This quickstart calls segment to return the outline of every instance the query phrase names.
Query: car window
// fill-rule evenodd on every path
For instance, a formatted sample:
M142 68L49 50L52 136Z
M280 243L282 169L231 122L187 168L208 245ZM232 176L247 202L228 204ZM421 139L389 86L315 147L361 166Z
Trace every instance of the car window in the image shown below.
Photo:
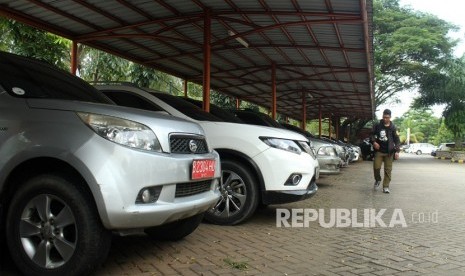
M185 115L193 119L201 121L223 121L223 120L207 112L193 104L179 97L168 94L150 92L155 96L161 100L179 111Z
M133 93L129 93L125 91L113 90L103 90L102 92L117 104L123 106L141 109L152 111L165 111L161 107L145 98Z
M0 53L0 84L7 92L13 96L25 98L35 98L58 99L113 104L110 100L86 82L66 72L45 63L31 59L6 53Z
M216 105L212 104L210 104L210 113L219 118L227 122L238 123L245 123L237 117L236 118L235 114L226 109L224 109ZM201 101L189 98L181 98L184 100L188 101L193 104L200 108L202 108L202 106L203 102Z
M279 123L275 121L270 117L264 114L256 112L242 111L235 111L235 113L240 119L249 124L250 124L275 127L279 128L283 128Z

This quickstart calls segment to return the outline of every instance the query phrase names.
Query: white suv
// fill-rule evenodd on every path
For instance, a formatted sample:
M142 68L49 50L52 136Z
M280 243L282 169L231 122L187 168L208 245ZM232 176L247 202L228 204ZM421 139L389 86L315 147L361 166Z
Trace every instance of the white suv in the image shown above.
M148 235L158 239L179 239L193 232L201 222L204 213L217 203L219 197L220 163L219 156L206 142L204 131L198 124L172 116L136 109L117 106L101 93L87 83L70 74L35 60L0 52L0 229L1 235L0 248L3 252L5 239L12 259L24 275L84 275L91 272L106 256L110 247L112 231L127 234L144 230Z
M222 171L222 183L221 187L222 197L213 209L206 213L205 217L208 221L218 224L233 225L244 221L252 215L260 202L265 205L287 203L305 199L314 195L317 190L316 180L319 176L319 166L307 139L302 135L288 130L252 125L224 122L180 97L141 88L126 84L95 85L96 87L118 104L135 107L157 110L162 109L172 115L198 122L204 129L209 143L220 154Z

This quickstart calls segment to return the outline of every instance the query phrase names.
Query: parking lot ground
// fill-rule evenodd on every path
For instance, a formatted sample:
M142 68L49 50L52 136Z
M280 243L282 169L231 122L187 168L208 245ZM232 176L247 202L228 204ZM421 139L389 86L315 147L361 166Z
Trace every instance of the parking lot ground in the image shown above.
M437 159L426 155L420 156L401 153L401 159L394 162L393 178L391 184L391 195L373 190L372 161L359 161L342 170L341 174L333 176L323 176L317 181L320 190L313 198L296 203L263 207L246 223L236 226L220 226L204 223L191 235L179 242L164 242L152 241L144 235L115 237L108 259L93 275L298 275L465 275L465 168L463 164ZM303 227L277 227L276 213L294 210L294 225ZM2 256L1 275L17 275L15 269L5 263L9 256ZM319 219L303 224L304 208L311 219L318 213ZM287 222L292 225L291 217Z

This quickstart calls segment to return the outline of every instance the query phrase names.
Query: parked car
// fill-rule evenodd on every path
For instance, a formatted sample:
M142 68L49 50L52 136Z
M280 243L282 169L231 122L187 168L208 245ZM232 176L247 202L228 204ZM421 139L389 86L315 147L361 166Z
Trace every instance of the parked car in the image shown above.
M205 216L208 221L218 224L234 225L246 221L255 211L259 203L264 205L286 203L305 199L314 195L317 191L316 180L320 174L318 164L312 153L307 139L301 135L284 129L280 129L225 122L220 119L179 97L147 89L125 84L96 85L95 86L120 105L130 105L134 107L146 108L150 105L156 108L161 108L169 114L194 121L199 122L205 130L209 143L219 152L221 159L223 181L221 187L222 198L218 202ZM141 99L145 104L137 104Z
M342 162L341 167L347 167L349 164L351 157L351 155L349 147L344 143L338 140L331 138L327 136L321 136L321 139L330 143L336 146L336 149L339 157L341 158Z
M279 123L287 129L300 133L308 138L315 150L317 158L320 168L320 174L324 174L328 175L335 174L339 174L340 170L341 160L337 153L335 146L323 140L315 138L311 133L293 125L285 123Z
M432 156L436 156L436 152L439 152L450 151L455 148L455 142L449 142L447 143L442 143L436 148L438 149L433 150L431 153ZM462 147L465 147L465 142L463 142L462 145Z
M310 145L317 160L320 174L338 174L340 171L340 158L338 157L334 147L320 140L315 138L308 132L301 130L301 129L291 125L285 125L274 120L272 118L265 114L252 111L242 110L227 110L213 104L210 104L210 113L224 120L229 122L246 123L267 126L287 129L298 133L306 137L310 141ZM199 107L202 107L202 102L194 99L185 99ZM235 113L243 115L241 120ZM328 145L331 148L327 148Z
M418 155L420 155L424 153L429 154L437 149L437 147L432 144L428 143L413 143L409 145L409 146L406 150L406 152L410 153L414 153Z
M0 51L0 229L2 240L6 240L11 257L21 272L26 275L84 275L90 273L107 255L111 241L111 232L127 234L137 231L145 231L149 236L159 239L179 239L193 232L199 224L205 212L217 202L219 197L220 162L218 153L208 145L202 128L196 123L171 116L147 111L117 106L105 96L87 83L72 75L42 62Z

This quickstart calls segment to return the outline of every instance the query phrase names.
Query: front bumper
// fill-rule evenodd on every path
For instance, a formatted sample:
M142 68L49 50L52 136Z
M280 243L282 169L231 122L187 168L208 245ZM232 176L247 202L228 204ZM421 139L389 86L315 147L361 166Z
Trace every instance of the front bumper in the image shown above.
M325 175L330 175L339 174L340 172L341 159L339 157L333 156L335 157L327 156L317 156L317 159L319 164L320 170L320 174Z
M108 229L114 230L147 228L164 224L181 219L193 216L206 211L216 203L220 195L218 187L221 174L220 160L217 151L204 154L181 154L159 153L137 150L121 146L94 135L90 140L75 151L73 160L69 160L83 175L91 190L95 200L102 223ZM215 159L215 173L213 177L200 180L191 180L192 163L194 159ZM136 199L141 190L148 187L161 187L158 199L152 203L136 203ZM189 189L197 189L202 182L204 189L185 195L176 195L176 188L178 184L182 184Z
M312 179L307 188L303 190L293 190L271 191L262 191L262 202L267 205L272 204L282 204L294 202L304 200L309 198L315 195L318 189L315 179Z
M253 157L253 160L260 170L263 178L264 186L264 191L274 191L297 190L305 190L312 179L317 178L316 174L318 167L318 162L313 157L306 153L297 154L274 148L270 148ZM296 185L285 185L286 182L292 174L299 174L301 178L300 182Z

